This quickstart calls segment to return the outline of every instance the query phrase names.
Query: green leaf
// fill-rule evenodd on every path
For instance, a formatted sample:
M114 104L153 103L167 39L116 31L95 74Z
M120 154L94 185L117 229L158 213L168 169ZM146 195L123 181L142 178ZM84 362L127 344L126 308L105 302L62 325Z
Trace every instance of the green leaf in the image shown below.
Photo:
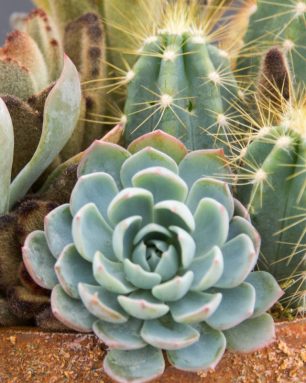
M175 233L175 236L174 241L177 251L178 249L180 265L181 266L186 270L191 263L195 255L196 247L195 241L189 233L179 227L175 226L170 226L169 228L171 232Z
M147 169L151 167L162 167L167 169L173 173L178 174L178 167L175 161L170 157L166 154L155 149L151 147L147 147L128 158L122 166L120 174L122 183L125 188L132 186L132 180L135 175L139 172L143 170Z
M196 245L196 257L200 257L204 255L215 246L221 247L225 242L228 234L229 222L228 214L223 205L210 198L203 198L200 202L194 216L195 222L195 230L193 235Z
M187 204L193 214L197 209L201 200L204 198L209 198L214 200L220 203L227 211L229 219L231 219L233 215L234 211L234 200L232 196L231 192L227 183L215 179L209 178L202 178L194 182L189 193L187 200Z
M112 246L112 229L106 222L94 204L90 203L81 208L73 218L72 233L75 245L79 253L88 261L92 262L95 254L97 251L101 251L108 259L115 259Z
M215 312L221 302L222 296L220 293L213 294L209 294L200 292L189 292L184 298L170 305L171 314L176 322L189 324L198 323L205 320Z
M73 298L77 299L80 298L78 291L78 282L93 284L95 281L92 270L92 264L84 259L80 255L73 244L71 244L66 246L57 261L55 265L55 271L59 281L62 287L67 294Z
M141 330L141 335L144 340L149 344L157 348L165 350L174 350L183 348L191 345L199 340L200 335L198 331L190 325L182 324L173 321L170 315L156 320L145 321Z
M153 287L152 292L153 296L160 300L164 302L173 301L177 301L181 299L186 295L189 290L193 280L193 272L187 271L183 276L177 276L172 279L157 286Z
M221 249L223 256L224 266L224 270L222 275L215 285L215 287L228 288L232 288L237 286L241 284L253 269L255 265L257 260L257 256L254 248L252 240L245 234L241 234L236 237L225 244Z
M151 147L155 149L165 153L172 158L179 164L186 155L188 153L187 149L182 142L173 136L168 134L163 131L159 130L154 131L143 135L132 142L128 147L129 153L135 153L141 150L146 147Z
M132 216L141 216L143 220L143 225L147 224L152 222L153 214L153 198L152 194L148 191L144 189L138 188L126 188L119 193L112 201L108 209L108 215L110 220L114 226L118 224L121 221Z
M53 210L45 217L44 222L44 229L48 245L54 257L58 258L65 247L69 244L73 243L72 232L72 217L70 211L69 204L65 204L58 207Z
M58 282L57 277L54 270L54 267L56 260L53 256L48 247L44 231L34 231L27 236L24 246L22 250L23 254L23 260L30 275L35 282L40 286L47 289L52 289Z
M190 211L186 205L178 201L167 200L157 203L154 207L154 222L161 225L165 227L173 226L177 226L189 232L193 231L195 227L195 223L192 215Z
M124 263L124 268L126 279L130 282L136 287L142 289L151 289L155 286L159 284L161 281L161 277L158 273L150 272L145 270L138 264L133 263L129 259L125 259L123 265Z
M179 201L184 202L187 196L188 190L187 186L183 180L171 171L163 167L152 167L140 171L133 176L132 181L133 186L143 188L151 192L155 203L165 200L175 200Z
M223 272L224 268L223 256L221 250L216 246L215 246L206 254L204 256L195 258L189 267L189 268L194 274L194 279L191 288L192 291L202 291L206 290L214 285L218 281L221 276Z
M175 367L181 370L192 371L198 371L211 368L214 369L221 359L224 353L226 345L226 340L222 332L212 329L204 323L202 323L196 328L200 333L200 340L188 347L179 350L167 351L168 361Z
M51 296L51 305L52 311L55 317L61 322L68 327L73 329L79 332L92 332L92 326L96 318L90 314L80 300L73 299L66 294L60 285L56 285L53 290Z
M127 218L116 225L115 229L114 229L112 242L113 244L113 249L116 256L119 261L123 261L126 258L130 258L134 247L134 239L141 226L142 220L141 216L134 216Z
M78 176L86 175L92 173L103 172L109 174L115 181L119 190L122 188L120 176L120 171L123 164L130 156L130 153L126 150L118 145L110 143L104 141L100 141L96 140L87 150L85 154L78 167Z
M140 331L142 327L143 322L139 320L131 317L128 321L123 324L118 324L108 323L103 321L99 321L95 322L93 328L94 332L106 345L112 349L121 350L135 350L146 347L146 344L143 340L140 335Z
M174 246L170 245L168 249L162 255L154 271L160 275L162 279L163 282L170 279L171 278L177 273L179 266L179 257L177 252Z
M245 218L240 217L238 216L234 216L231 221L230 223L229 230L228 241L238 236L238 235L243 233L250 237L253 242L254 247L257 255L258 255L260 250L261 240L260 236L258 232L252 224Z
M248 283L243 283L239 286L231 289L212 289L213 292L220 292L222 295L222 299L220 304L216 311L205 321L212 327L219 330L225 330L236 326L243 321L248 318L252 316L254 310L255 302L255 289Z
M76 126L79 117L81 100L81 91L79 75L72 61L65 55L63 71L60 77L46 99L44 111L43 125L41 137L37 148L32 158L17 176L11 185L10 190L10 208L17 201L24 196L32 185L52 162L65 145L71 136Z
M9 207L11 174L13 161L14 151L14 133L12 121L8 110L3 100L0 97L0 144L1 148L0 153L0 193L1 197L0 202L0 214L8 213Z
M127 296L122 295L118 297L118 301L125 311L130 315L136 318L146 320L155 319L163 316L169 311L169 307L165 304L162 303L153 297L149 292L145 291L137 291Z
M190 189L196 180L205 177L212 177L216 178L221 179L226 176L229 172L228 168L225 166L226 164L224 157L223 150L219 149L214 150L201 150L193 151L186 155L179 165L179 174L182 179L186 182Z
M255 306L254 310L253 317L257 317L267 311L284 293L273 276L267 272L263 271L257 271L249 274L245 281L249 283L255 288L256 296Z
M91 314L100 319L107 322L111 323L120 324L125 323L128 319L128 317L121 307L117 301L117 295L110 292L100 286L84 284L79 282L78 287L79 294L84 305Z
M101 253L97 252L94 257L93 266L93 270L94 276L98 283L109 291L116 294L128 294L136 289L126 278L123 264L120 262L113 262L108 259Z
M227 341L227 345L228 349L235 351L242 352L252 352L260 348L267 346L274 340L275 336L275 331L274 324L273 320L271 316L267 314L263 314L255 318L249 319L243 322L237 326L228 330L224 331L225 336Z
M161 350L148 346L139 350L121 351L123 350L113 350L109 351L104 359L103 366L105 372L115 381L119 383L145 383L157 378L163 374L165 367L164 357Z
M114 180L111 176L106 173L92 173L79 178L71 194L70 203L70 209L73 216L85 205L89 203L94 203L101 214L106 221L108 220L107 210L109 205L112 200L116 195L118 193L118 189Z

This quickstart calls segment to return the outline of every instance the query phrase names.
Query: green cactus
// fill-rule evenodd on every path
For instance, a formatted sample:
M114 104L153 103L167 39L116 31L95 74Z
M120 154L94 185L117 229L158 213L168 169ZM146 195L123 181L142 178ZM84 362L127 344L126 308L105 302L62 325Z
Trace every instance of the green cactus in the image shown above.
M249 140L249 145L243 148L238 159L241 179L247 181L238 186L238 198L248 207L254 224L262 238L262 254L259 265L263 269L272 273L287 292L280 302L287 308L291 308L300 313L305 311L305 296L306 284L305 280L306 212L306 100L305 93L294 95L290 80L290 75L283 55L278 49L274 48L267 52L264 58L258 84L257 101L261 118L254 128Z
M146 39L140 53L140 57L126 78L129 82L125 112L127 123L125 131L125 140L127 145L136 138L148 132L160 129L181 139L188 148L193 150L207 148L223 147L228 150L228 143L231 139L234 117L237 113L233 106L236 100L237 87L226 52L209 43L209 32L198 26L188 7L183 1L170 7L165 16L164 24L158 32ZM239 126L235 126L236 133Z
M291 69L294 74L294 81L302 86L306 85L305 63L306 49L305 45L306 35L306 26L305 22L306 10L306 4L305 0L294 0L290 1L286 0L271 1L263 0L257 0L257 11L251 16L248 30L244 40L244 46L240 53L240 58L238 62L240 77L244 77L247 85L250 78L256 78L261 57L264 52L273 45L278 45L282 47L283 52L287 55Z
M78 180L71 194L70 203L59 206L46 216L44 231L35 231L28 236L23 247L23 259L28 271L35 282L45 289L52 289L51 304L54 315L67 326L82 332L94 331L111 349L104 360L104 369L111 377L120 382L133 381L144 382L162 374L164 370L162 349L166 350L169 362L179 369L193 371L213 367L219 362L226 348L245 352L263 346L272 340L274 332L273 319L265 312L283 293L272 276L265 272L252 272L259 254L260 238L248 219L246 210L233 198L226 182L211 177L216 174L230 174L222 150L202 150L189 153L183 143L162 131L156 131L143 136L131 143L127 150L117 145L96 141L87 151L78 167Z

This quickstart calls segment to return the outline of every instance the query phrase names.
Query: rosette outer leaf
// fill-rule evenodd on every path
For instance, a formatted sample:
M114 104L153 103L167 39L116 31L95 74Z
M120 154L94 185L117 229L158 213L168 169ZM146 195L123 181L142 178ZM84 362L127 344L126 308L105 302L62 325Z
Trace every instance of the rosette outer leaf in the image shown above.
M161 131L156 131L134 141L128 150L110 143L94 142L79 165L79 178L71 197L71 203L53 210L46 218L44 231L33 233L26 240L23 255L29 272L37 283L46 288L53 289L51 302L54 315L65 324L78 331L93 331L109 348L104 364L105 371L118 382L146 382L162 374L165 366L162 351L166 351L170 363L180 369L194 371L214 367L222 357L229 339L230 347L243 351L266 345L273 337L273 322L265 312L278 298L281 292L273 277L252 271L259 253L258 234L249 221L242 217L228 185L223 179L230 175L221 150L200 150L189 154L183 144L175 138ZM243 336L232 337L240 327L245 334L249 327L253 336L247 338L247 344L243 344ZM264 283L270 286L265 295ZM260 337L256 336L257 324Z

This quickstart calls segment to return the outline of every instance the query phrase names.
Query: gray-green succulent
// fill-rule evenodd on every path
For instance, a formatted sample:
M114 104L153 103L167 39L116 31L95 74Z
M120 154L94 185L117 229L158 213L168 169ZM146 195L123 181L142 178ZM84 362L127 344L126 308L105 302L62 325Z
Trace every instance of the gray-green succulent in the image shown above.
M27 237L23 250L23 259L32 278L43 288L52 289L51 304L54 316L67 326L82 332L93 331L110 349L104 360L104 370L118 382L144 382L163 374L165 363L162 350L166 350L169 362L179 369L193 371L214 367L220 360L226 348L246 352L268 344L274 337L274 326L272 317L264 312L281 296L282 292L273 277L265 272L252 272L257 261L260 245L260 237L252 225L245 209L232 195L229 186L222 178L230 175L222 150L200 150L189 153L179 140L161 131L154 131L132 142L127 150L117 145L99 141L94 142L78 166L78 180L71 195L70 203L59 206L46 216L44 231L35 231Z

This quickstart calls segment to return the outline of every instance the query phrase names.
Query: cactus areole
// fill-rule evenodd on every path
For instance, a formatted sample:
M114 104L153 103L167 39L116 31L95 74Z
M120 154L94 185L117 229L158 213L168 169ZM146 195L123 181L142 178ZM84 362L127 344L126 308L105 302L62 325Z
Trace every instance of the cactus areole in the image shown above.
M169 362L178 369L196 371L216 366L226 349L246 352L268 344L274 338L274 326L272 318L264 312L281 296L282 292L273 277L266 272L253 272L259 253L260 237L249 220L245 208L232 196L229 186L222 178L230 176L222 150L201 150L189 153L180 141L162 131L154 131L132 142L127 150L117 145L99 141L93 143L78 167L78 181L72 193L70 202L55 209L46 217L44 231L35 231L27 237L23 250L23 259L32 278L42 287L52 289L51 302L54 315L67 326L82 332L94 332L110 348L104 360L104 370L117 382L146 382L161 375L166 367L162 351L166 351Z

